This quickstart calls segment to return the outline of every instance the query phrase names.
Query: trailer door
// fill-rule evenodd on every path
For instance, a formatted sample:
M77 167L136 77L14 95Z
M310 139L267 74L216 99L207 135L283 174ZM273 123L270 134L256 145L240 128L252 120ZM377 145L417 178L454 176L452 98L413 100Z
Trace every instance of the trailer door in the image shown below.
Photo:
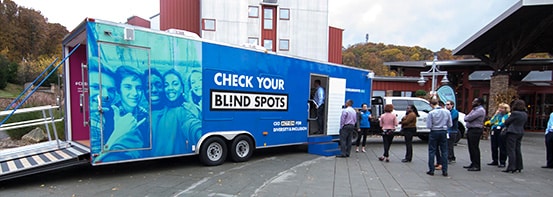
M330 77L328 86L327 113L327 135L338 135L340 128L340 119L342 110L342 106L344 105L346 98L345 99L346 87L346 79L342 78L334 78Z
M99 63L95 75L89 68L90 76L89 80L91 85L90 93L92 102L96 100L96 106L91 104L91 111L97 111L97 113L91 113L91 141L93 156L93 164L119 162L138 159L145 157L145 151L151 149L152 134L150 126L150 113L149 104L146 99L146 92L149 83L149 79L144 77L144 72L149 69L150 49L127 45L107 43L100 42L98 45L98 57Z

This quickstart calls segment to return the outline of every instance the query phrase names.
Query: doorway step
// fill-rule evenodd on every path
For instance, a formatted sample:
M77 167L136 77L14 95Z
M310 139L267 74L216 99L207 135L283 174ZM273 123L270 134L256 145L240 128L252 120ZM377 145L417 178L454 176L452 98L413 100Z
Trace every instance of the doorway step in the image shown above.
M340 154L340 150L338 144L338 142L334 142L332 136L311 136L313 137L308 137L308 153L313 154L324 156L335 156Z

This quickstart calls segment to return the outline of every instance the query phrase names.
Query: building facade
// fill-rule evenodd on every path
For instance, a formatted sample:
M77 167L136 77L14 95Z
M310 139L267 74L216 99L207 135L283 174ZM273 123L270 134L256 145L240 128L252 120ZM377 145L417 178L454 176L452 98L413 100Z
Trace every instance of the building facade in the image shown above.
M178 29L189 31L197 34L202 38L235 45L259 45L270 51L283 54L336 63L341 63L342 29L328 26L328 0L235 0L231 1L209 0L160 0L160 14L151 18L153 26L159 25L159 30Z

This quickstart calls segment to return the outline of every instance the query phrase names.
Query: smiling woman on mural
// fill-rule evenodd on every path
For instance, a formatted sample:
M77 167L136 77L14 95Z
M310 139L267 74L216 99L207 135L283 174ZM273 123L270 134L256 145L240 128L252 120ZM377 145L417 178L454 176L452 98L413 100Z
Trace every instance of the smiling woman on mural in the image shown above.
M169 107L173 107L181 105L184 103L184 96L183 98L184 90L184 86L183 86L181 77L179 73L173 69L172 69L168 71L167 71L164 76L164 89L166 97L168 101L168 105Z

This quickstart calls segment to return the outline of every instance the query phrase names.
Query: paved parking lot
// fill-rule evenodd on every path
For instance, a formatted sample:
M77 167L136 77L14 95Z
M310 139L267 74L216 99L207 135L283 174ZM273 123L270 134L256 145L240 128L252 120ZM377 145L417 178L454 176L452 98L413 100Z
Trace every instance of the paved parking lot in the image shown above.
M377 159L383 152L381 137L370 137L366 153L354 153L348 158L323 157L306 153L305 146L275 148L256 151L251 161L240 163L227 162L223 165L207 167L201 165L196 157L185 157L93 167L86 165L0 182L0 196L209 196L218 197L241 196L313 196L317 197L336 196L520 196L553 196L553 170L539 168L545 163L544 138L542 133L527 133L523 139L524 168L522 173L509 174L501 172L500 168L484 165L490 161L489 140L481 140L482 164L482 172L468 172L461 166L469 164L467 147L464 138L456 148L457 163L449 167L449 177L443 177L438 170L435 176L427 176L427 145L419 140L415 140L413 163L401 163L405 148L402 137L397 137L391 148L390 163L382 162Z
M461 166L469 164L468 150L464 138L456 148L457 163L449 166L449 177L443 177L438 170L435 176L426 175L427 167L427 145L420 141L414 145L414 157L412 163L401 163L404 153L404 146L402 137L395 138L398 143L392 145L389 163L379 161L377 157L381 155L383 149L379 138L371 138L367 153L353 153L349 159L342 158L322 157L311 160L295 167L277 177L256 195L261 196L271 196L275 195L284 196L553 196L553 170L540 168L545 163L544 138L542 133L527 133L523 139L522 149L524 160L524 168L522 173L505 173L495 166L487 166L486 163L490 162L490 145L489 140L483 140L480 145L483 165L481 172L469 172Z

